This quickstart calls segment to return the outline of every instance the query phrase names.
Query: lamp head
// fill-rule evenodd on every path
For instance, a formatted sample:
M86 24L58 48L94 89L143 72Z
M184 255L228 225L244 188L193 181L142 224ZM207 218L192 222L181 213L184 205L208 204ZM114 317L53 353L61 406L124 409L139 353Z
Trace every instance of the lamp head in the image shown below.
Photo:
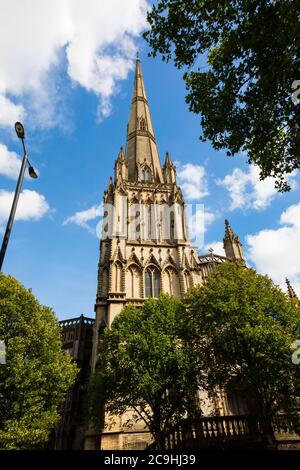
M34 179L37 179L38 177L38 175L34 169L31 165L29 165L28 170L29 176Z
M15 124L15 128L18 138L23 139L25 138L25 131L23 126L21 122L16 122Z

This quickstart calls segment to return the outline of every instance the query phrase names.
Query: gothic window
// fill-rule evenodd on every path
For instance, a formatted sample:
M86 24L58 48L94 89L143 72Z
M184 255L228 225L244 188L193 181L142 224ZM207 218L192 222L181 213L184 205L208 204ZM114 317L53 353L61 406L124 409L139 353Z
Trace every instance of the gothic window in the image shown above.
M140 118L140 123L139 121L140 129L141 131L145 131L146 129L146 123L144 118L142 118L144 117Z
M147 167L146 167L142 169L141 174L141 180L145 182L150 181L151 181L151 172L149 168Z
M107 269L104 269L102 272L102 277L101 294L102 296L106 296L108 292L108 273Z
M120 263L118 261L116 264L115 262L113 273L114 271L113 282L113 287L115 292L118 292L122 291L122 267Z
M129 298L141 298L141 294L142 274L140 270L136 265L131 265L128 271L129 277L128 275L127 293L128 291Z
M145 273L145 297L155 297L155 298L159 297L160 293L160 274L157 268L153 266L149 266L151 267L148 267Z

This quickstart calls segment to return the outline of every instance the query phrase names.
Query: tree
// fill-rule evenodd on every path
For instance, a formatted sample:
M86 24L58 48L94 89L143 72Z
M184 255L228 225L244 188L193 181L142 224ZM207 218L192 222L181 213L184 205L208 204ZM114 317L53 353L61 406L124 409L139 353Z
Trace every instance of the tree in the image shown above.
M299 302L290 299L266 276L259 275L253 270L236 263L224 263L210 275L206 284L195 288L186 296L185 303L187 318L194 325L196 341L194 345L200 359L199 369L205 368L208 389L212 395L218 386L230 392L240 390L248 402L251 413L260 416L267 432L271 434L271 422L276 413L281 412L286 414L287 421L294 430L300 431L299 422L299 414L295 408L299 394L300 368L292 362L292 343L300 337L300 309Z
M114 415L133 410L128 426L138 421L143 421L150 431L160 447L164 447L163 437L166 432L187 413L192 413L196 405L197 382L195 378L194 361L192 351L189 347L190 332L185 319L185 315L180 302L176 299L162 294L158 300L151 299L147 300L142 308L138 309L130 305L125 307L113 322L111 329L106 329L102 343L99 359L98 378L96 382L104 395L106 412Z
M159 0L148 14L149 30L143 35L151 47L151 55L162 54L163 60L174 59L175 66L179 69L189 67L184 76L188 93L186 100L191 111L201 115L201 123L203 131L202 140L210 139L215 149L228 148L227 155L232 156L240 152L247 152L248 162L256 164L260 169L261 180L269 176L276 177L276 187L283 191L290 189L285 176L300 167L300 19L299 2L292 0L268 0L264 1L252 0L209 1L197 0ZM206 64L200 67L201 61Z
M0 273L0 340L4 341L6 346L6 364L0 364L0 449L28 449L37 448L47 441L51 430L59 419L58 408L64 399L66 391L74 382L77 371L76 365L72 363L70 355L62 350L60 326L53 312L49 307L41 306L31 292L13 278Z

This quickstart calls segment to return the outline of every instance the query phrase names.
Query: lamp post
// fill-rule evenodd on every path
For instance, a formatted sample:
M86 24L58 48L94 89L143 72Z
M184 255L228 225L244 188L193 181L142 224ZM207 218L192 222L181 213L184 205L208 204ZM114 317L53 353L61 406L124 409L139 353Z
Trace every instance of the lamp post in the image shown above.
M25 131L23 125L19 122L15 122L15 128L18 138L21 138L24 153L20 171L16 188L12 206L7 224L5 233L3 239L0 254L0 271L2 271L2 267L8 243L16 211L23 180L25 172L26 167L28 164L28 172L30 177L36 179L38 176L34 169L31 165L29 161L24 141L25 137Z

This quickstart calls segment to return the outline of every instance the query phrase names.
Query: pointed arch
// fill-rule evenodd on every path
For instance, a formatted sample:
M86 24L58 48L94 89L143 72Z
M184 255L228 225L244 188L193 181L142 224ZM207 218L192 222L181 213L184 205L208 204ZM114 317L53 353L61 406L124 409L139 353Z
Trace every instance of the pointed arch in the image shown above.
M132 252L129 257L128 261L129 261L128 267L132 264L134 264L141 269L143 269L143 266L141 262L137 256L135 252Z
M139 120L139 130L144 131L146 131L146 121L144 117L140 117Z
M158 298L160 294L161 290L161 275L160 271L155 264L149 264L145 270L145 296L146 298L151 297Z
M123 282L122 276L123 278L123 273L122 264L118 261L113 264L112 274L112 278L111 287L113 292L119 292L123 291Z
M104 268L102 272L101 279L101 287L100 291L101 293L101 297L106 297L108 293L109 277L108 269L106 268Z
M138 299L142 297L142 271L139 265L135 263L133 263L127 268L126 273L126 287L127 297L133 299Z
M174 259L171 254L168 254L163 264L163 269L166 269L169 265L175 269L177 272L177 266Z
M184 273L184 278L185 290L186 292L193 287L192 278L191 273L189 271L185 270Z
M160 272L161 268L159 262L157 260L153 254L154 253L151 253L147 260L145 264L147 266L151 264L155 265L158 269Z
M181 296L180 283L178 274L177 270L171 265L169 265L164 269L163 274L163 288L165 292L172 296L180 298Z
M112 260L116 262L119 261L122 263L124 263L125 260L122 253L120 246L118 245L116 248L112 257Z
M141 181L146 182L151 181L152 179L152 174L151 170L148 165L145 165L141 168L140 173L140 177Z

